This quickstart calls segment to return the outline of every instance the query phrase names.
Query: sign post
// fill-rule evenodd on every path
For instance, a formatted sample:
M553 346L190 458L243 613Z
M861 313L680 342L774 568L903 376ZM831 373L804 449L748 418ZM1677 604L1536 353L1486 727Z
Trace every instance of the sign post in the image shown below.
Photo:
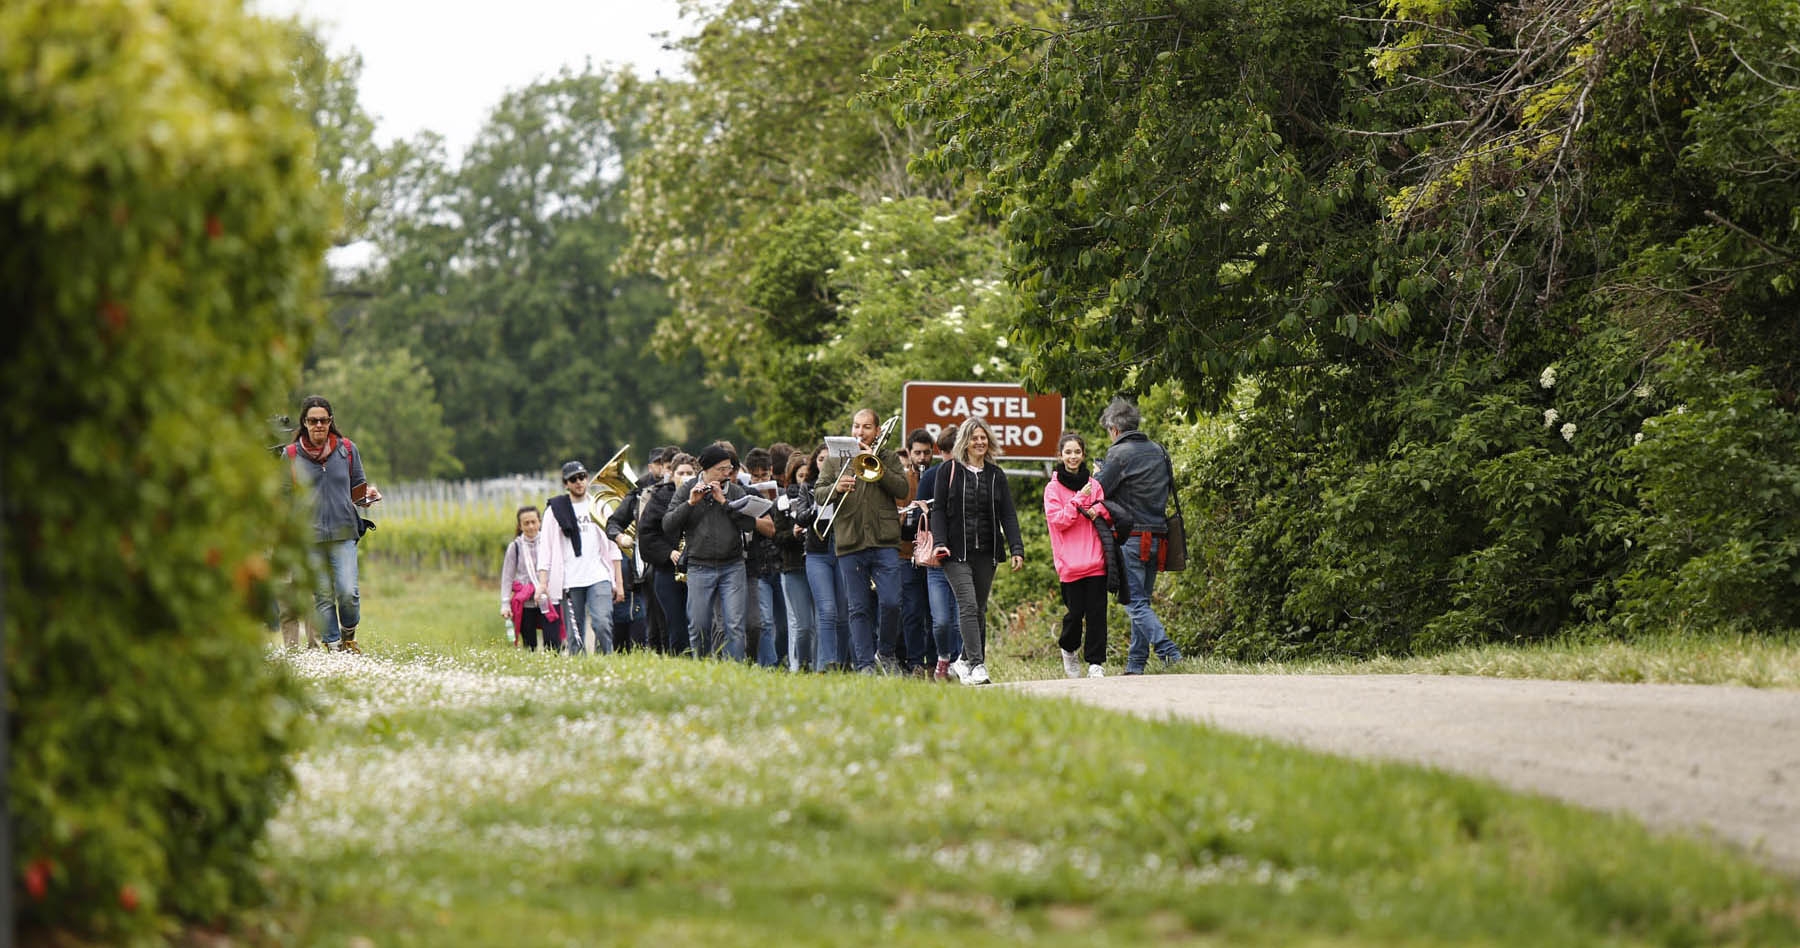
M981 415L993 430L1002 461L1055 461L1057 457L1056 439L1065 429L1065 398L1058 393L1030 394L1021 385L1006 383L944 382L912 381L904 386L902 421L903 433L923 427L935 437L944 428L959 425L970 416Z

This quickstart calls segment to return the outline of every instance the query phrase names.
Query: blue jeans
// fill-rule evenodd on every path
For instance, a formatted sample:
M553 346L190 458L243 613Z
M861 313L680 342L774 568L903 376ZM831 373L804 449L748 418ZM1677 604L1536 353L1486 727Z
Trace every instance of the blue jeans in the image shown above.
M568 654L576 654L590 650L604 654L613 652L612 630L613 621L611 581L607 580L587 586L565 589L563 600L565 639Z
M803 570L781 573L789 633L789 671L797 672L803 667L814 667L817 627L809 578Z
M901 565L902 589L902 639L905 647L904 664L908 666L921 665L929 667L934 663L935 655L929 653L928 642L931 621L925 569L908 562Z
M360 621L360 602L356 540L315 542L310 549L310 558L316 577L315 606L320 618L320 639L328 646L339 643L343 629L355 630Z
M746 571L742 562L715 565L690 564L687 573L687 602L689 634L698 657L723 657L741 662L745 654ZM719 611L723 628L714 628L714 609Z
M952 661L960 657L962 650L957 603L947 578L941 568L927 568L927 579L933 644L937 658Z
M689 649L686 584L676 581L674 567L655 567L652 576L652 586L664 616L665 628L665 646L667 654L680 655Z
M1169 637L1152 607L1151 600L1157 569L1154 561L1147 562L1140 559L1142 537L1134 534L1122 547L1129 599L1124 605L1130 621L1130 641L1126 666L1126 674L1140 673L1145 669L1151 649L1167 663L1181 660L1180 651Z
M901 575L897 551L887 547L873 547L837 556L837 569L842 578L849 618L852 665L857 672L876 668L877 657L889 662L894 661L900 628L901 610ZM871 594L871 579L875 588Z
M848 627L844 610L845 588L834 553L808 553L805 557L807 579L816 616L817 634L814 664L814 671L824 671L830 666L849 660Z
M757 598L761 626L758 644L757 663L765 667L777 667L783 663L786 618L781 587L781 573L775 573L754 578L751 583Z

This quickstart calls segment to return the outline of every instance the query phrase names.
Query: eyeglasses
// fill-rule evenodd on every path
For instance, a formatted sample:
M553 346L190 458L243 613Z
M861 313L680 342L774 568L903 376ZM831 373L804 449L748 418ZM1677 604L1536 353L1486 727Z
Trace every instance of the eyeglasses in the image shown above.
M565 479L565 483L573 483L587 480L588 475L584 473L572 475Z
M328 415L327 417L308 417L302 420L306 425L327 425L331 423L331 419Z

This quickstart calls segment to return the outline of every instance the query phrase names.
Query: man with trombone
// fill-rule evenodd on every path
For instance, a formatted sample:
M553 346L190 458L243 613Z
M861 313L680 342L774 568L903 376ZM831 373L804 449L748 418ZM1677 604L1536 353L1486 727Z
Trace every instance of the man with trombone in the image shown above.
M854 413L851 434L859 450L827 455L816 480L815 500L822 505L834 505L835 513L820 529L830 531L836 542L837 567L845 586L853 668L860 673L899 673L897 649L901 629L902 579L899 556L901 532L898 506L910 502L911 485L899 456L884 444L899 419L897 415L879 427L875 411L865 408Z

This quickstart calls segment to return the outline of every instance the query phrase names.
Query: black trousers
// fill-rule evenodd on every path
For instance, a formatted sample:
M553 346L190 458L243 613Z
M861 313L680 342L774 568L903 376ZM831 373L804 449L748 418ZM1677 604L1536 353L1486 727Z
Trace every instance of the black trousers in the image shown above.
M533 606L527 606L522 610L520 627L516 630L522 647L531 650L538 650L540 646L539 636L542 632L542 642L541 647L560 651L563 641L561 620L552 623L546 619L542 611Z
M1073 652L1081 649L1086 664L1104 666L1107 647L1107 605L1108 593L1105 575L1099 575L1061 584L1062 599L1068 610L1062 620L1062 630L1058 643L1063 650ZM1084 619L1086 628L1085 645L1083 639Z

